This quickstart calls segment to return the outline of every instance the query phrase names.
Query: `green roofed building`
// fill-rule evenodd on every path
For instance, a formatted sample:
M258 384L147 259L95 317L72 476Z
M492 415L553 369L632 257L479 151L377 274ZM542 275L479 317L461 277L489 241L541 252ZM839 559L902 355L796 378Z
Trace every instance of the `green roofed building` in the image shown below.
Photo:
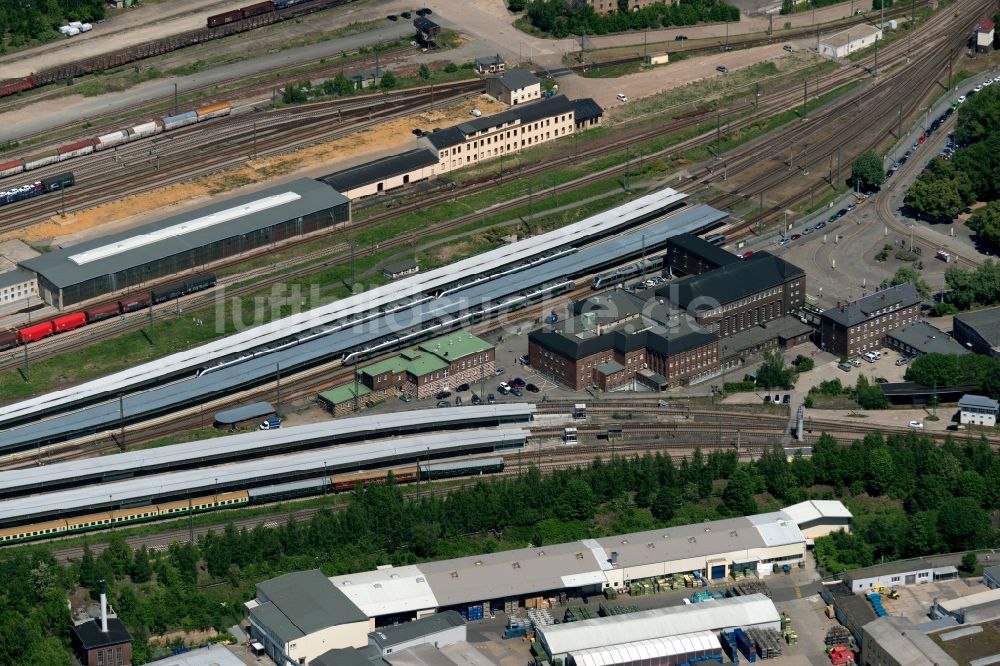
M359 398L368 397L360 403L370 403L374 399L392 395L406 395L417 399L430 397L443 390L450 390L462 384L472 384L485 377L492 377L495 370L495 350L493 345L465 331L457 331L405 350L394 356L359 369ZM354 390L355 384L352 382L320 394L320 398L336 416L354 410L355 401Z

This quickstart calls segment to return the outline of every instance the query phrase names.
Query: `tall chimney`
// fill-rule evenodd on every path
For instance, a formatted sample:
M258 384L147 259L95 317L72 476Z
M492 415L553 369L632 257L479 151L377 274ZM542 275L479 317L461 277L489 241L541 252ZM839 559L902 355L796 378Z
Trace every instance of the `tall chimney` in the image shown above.
M107 609L106 586L105 582L103 579L99 581L100 589L101 620L101 628L102 632L107 633L108 631L107 616Z

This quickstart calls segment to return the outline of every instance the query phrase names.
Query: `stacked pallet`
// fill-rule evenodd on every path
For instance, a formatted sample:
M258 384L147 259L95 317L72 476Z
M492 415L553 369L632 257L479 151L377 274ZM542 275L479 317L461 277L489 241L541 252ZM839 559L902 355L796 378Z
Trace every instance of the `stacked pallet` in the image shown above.
M760 658L765 659L775 658L781 656L783 651L783 640L780 632L773 629L750 628L746 631L756 645L758 654Z

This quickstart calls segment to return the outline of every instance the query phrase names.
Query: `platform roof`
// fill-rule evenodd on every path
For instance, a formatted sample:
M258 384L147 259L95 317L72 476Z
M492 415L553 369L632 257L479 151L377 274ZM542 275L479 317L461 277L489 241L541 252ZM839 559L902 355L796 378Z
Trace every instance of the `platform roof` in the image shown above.
M433 152L425 148L419 148L358 165L319 178L340 192L346 192L362 186L372 184L396 176L402 175L423 167L438 165L438 159Z
M257 431L199 441L21 469L0 472L0 493L22 488L40 487L47 483L144 471L150 472L184 463L197 462L209 464L213 461L249 454L265 455L269 452L276 453L291 446L312 442L317 444L343 442L347 440L387 436L399 432L476 426L495 421L529 420L536 409L534 405L526 403L504 403L489 405L418 409L399 412L354 417L265 431Z
M404 437L370 441L364 444L321 449L281 456L278 460L267 458L105 483L0 501L0 519L5 522L104 507L136 504L144 501L155 502L156 498L212 493L216 489L265 485L292 475L327 471L331 473L367 464L388 464L395 461L430 457L491 444L506 446L524 442L530 435L530 431L517 429L478 430ZM285 435L282 431L263 431L278 436Z
M183 213L133 229L52 251L24 261L21 265L43 276L55 286L62 288L101 276L126 270L167 258L185 251L256 231L284 222L349 203L348 199L326 184L310 179L303 178L257 192L212 203L189 213Z
M275 408L266 401L262 401L221 411L215 414L214 420L218 423L225 424L233 424L257 418L269 416L275 413Z

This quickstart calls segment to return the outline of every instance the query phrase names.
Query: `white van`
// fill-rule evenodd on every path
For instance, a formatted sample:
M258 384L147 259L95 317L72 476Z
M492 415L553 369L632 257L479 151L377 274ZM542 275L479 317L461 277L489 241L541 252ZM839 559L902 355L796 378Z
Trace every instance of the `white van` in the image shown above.
M881 353L878 351L869 351L863 356L868 362L873 363L877 362L881 357Z

